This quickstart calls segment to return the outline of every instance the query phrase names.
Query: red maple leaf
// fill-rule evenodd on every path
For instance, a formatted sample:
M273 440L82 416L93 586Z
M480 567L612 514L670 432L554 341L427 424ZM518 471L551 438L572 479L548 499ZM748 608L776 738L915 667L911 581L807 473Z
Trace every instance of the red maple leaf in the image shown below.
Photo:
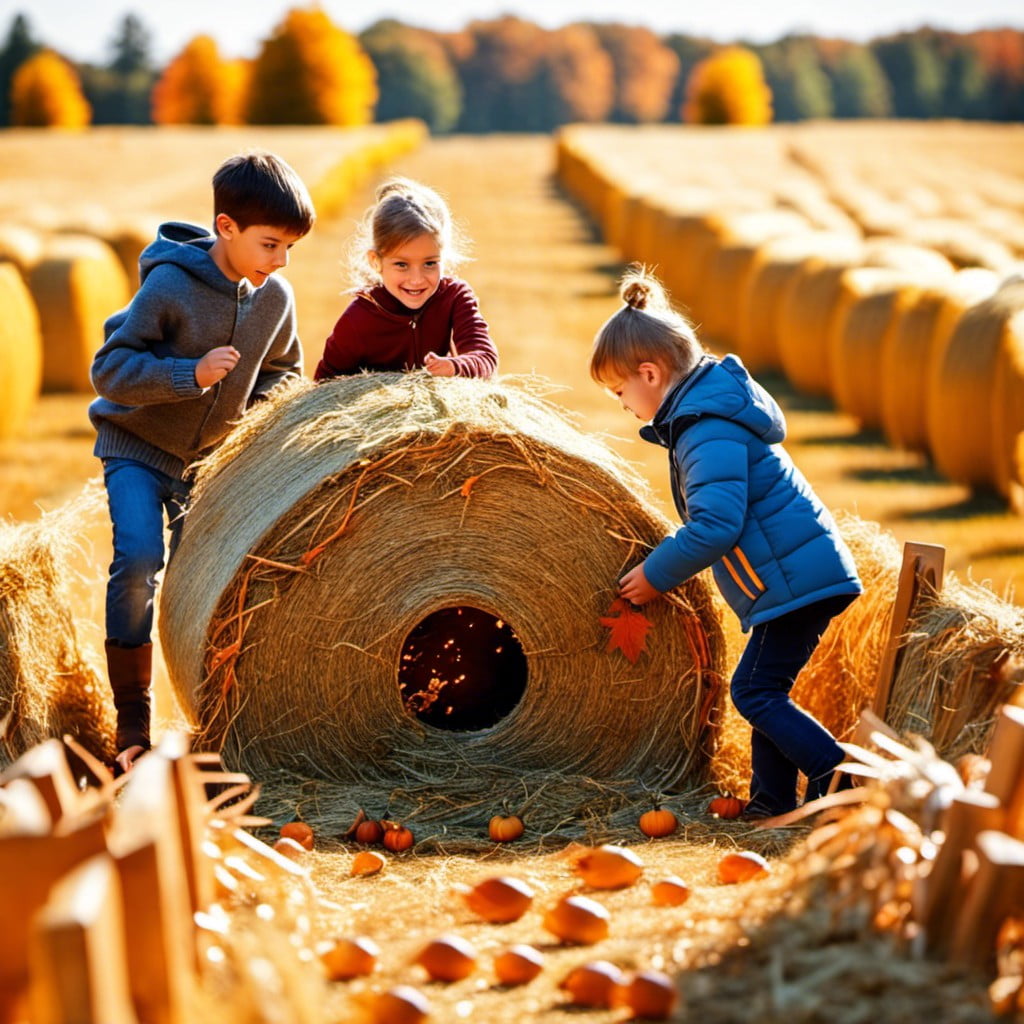
M611 630L606 650L610 652L618 648L631 663L635 663L642 652L646 651L646 635L653 625L636 607L621 598L616 598L612 603L606 616L600 618L600 623Z

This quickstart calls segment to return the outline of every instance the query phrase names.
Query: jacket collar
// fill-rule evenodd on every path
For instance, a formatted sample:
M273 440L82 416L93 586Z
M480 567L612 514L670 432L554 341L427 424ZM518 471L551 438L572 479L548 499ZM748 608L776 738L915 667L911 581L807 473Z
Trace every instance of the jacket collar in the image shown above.
M674 443L674 435L678 434L677 423L678 417L676 410L684 395L717 361L714 357L705 353L691 371L677 382L666 395L652 421L639 429L641 439L670 448ZM697 419L696 415L683 419Z

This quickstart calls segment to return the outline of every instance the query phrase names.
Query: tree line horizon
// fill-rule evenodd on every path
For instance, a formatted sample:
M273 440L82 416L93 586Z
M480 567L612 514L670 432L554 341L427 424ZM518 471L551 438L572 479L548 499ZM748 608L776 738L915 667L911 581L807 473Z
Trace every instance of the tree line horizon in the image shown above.
M108 63L77 63L60 55L35 35L28 13L15 14L0 45L0 125L81 127L91 124L313 124L354 125L412 117L424 121L433 133L548 132L568 123L626 123L761 124L819 119L888 118L1024 121L1024 30L996 28L960 33L926 27L858 42L814 35L786 35L770 43L718 42L705 38L615 23L577 22L552 30L512 15L473 21L455 32L440 32L385 18L357 34L348 33L317 6L288 10L252 59L228 58L209 35L198 34L162 67L153 60L152 34L139 14L124 14L112 32Z

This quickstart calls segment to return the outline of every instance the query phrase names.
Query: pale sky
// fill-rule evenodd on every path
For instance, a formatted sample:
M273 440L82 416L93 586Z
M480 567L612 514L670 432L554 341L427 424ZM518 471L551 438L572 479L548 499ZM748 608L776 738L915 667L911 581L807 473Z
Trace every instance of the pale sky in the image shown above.
M679 32L725 41L743 38L755 42L768 42L795 30L859 40L926 25L960 31L999 26L1024 28L1024 4L1019 0L699 0L645 0L641 3L603 0L438 0L433 4L411 4L390 0L322 0L320 5L342 29L357 33L380 18L390 17L427 28L450 30L464 27L469 21L511 13L551 29L579 20L647 25L660 34ZM310 6L309 0L0 0L0 39L5 38L15 13L26 13L36 38L75 60L105 64L110 59L110 42L124 14L135 12L152 34L154 60L163 65L197 34L213 35L225 57L253 57L289 8Z

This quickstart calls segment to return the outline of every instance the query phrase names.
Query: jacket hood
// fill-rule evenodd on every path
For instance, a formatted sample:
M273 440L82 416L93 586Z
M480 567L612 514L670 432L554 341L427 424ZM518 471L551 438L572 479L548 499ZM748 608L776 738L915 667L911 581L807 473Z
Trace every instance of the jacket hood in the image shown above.
M140 281L144 281L147 275L158 265L171 263L183 269L212 288L233 296L237 295L240 283L229 280L217 266L211 257L210 252L216 239L205 229L193 224L182 222L166 222L159 227L156 239L145 248L140 257Z
M706 354L694 369L669 392L651 423L641 429L641 437L670 447L680 428L705 416L713 416L737 423L770 445L784 441L786 430L784 413L772 396L752 378L739 358L731 354L720 359Z

